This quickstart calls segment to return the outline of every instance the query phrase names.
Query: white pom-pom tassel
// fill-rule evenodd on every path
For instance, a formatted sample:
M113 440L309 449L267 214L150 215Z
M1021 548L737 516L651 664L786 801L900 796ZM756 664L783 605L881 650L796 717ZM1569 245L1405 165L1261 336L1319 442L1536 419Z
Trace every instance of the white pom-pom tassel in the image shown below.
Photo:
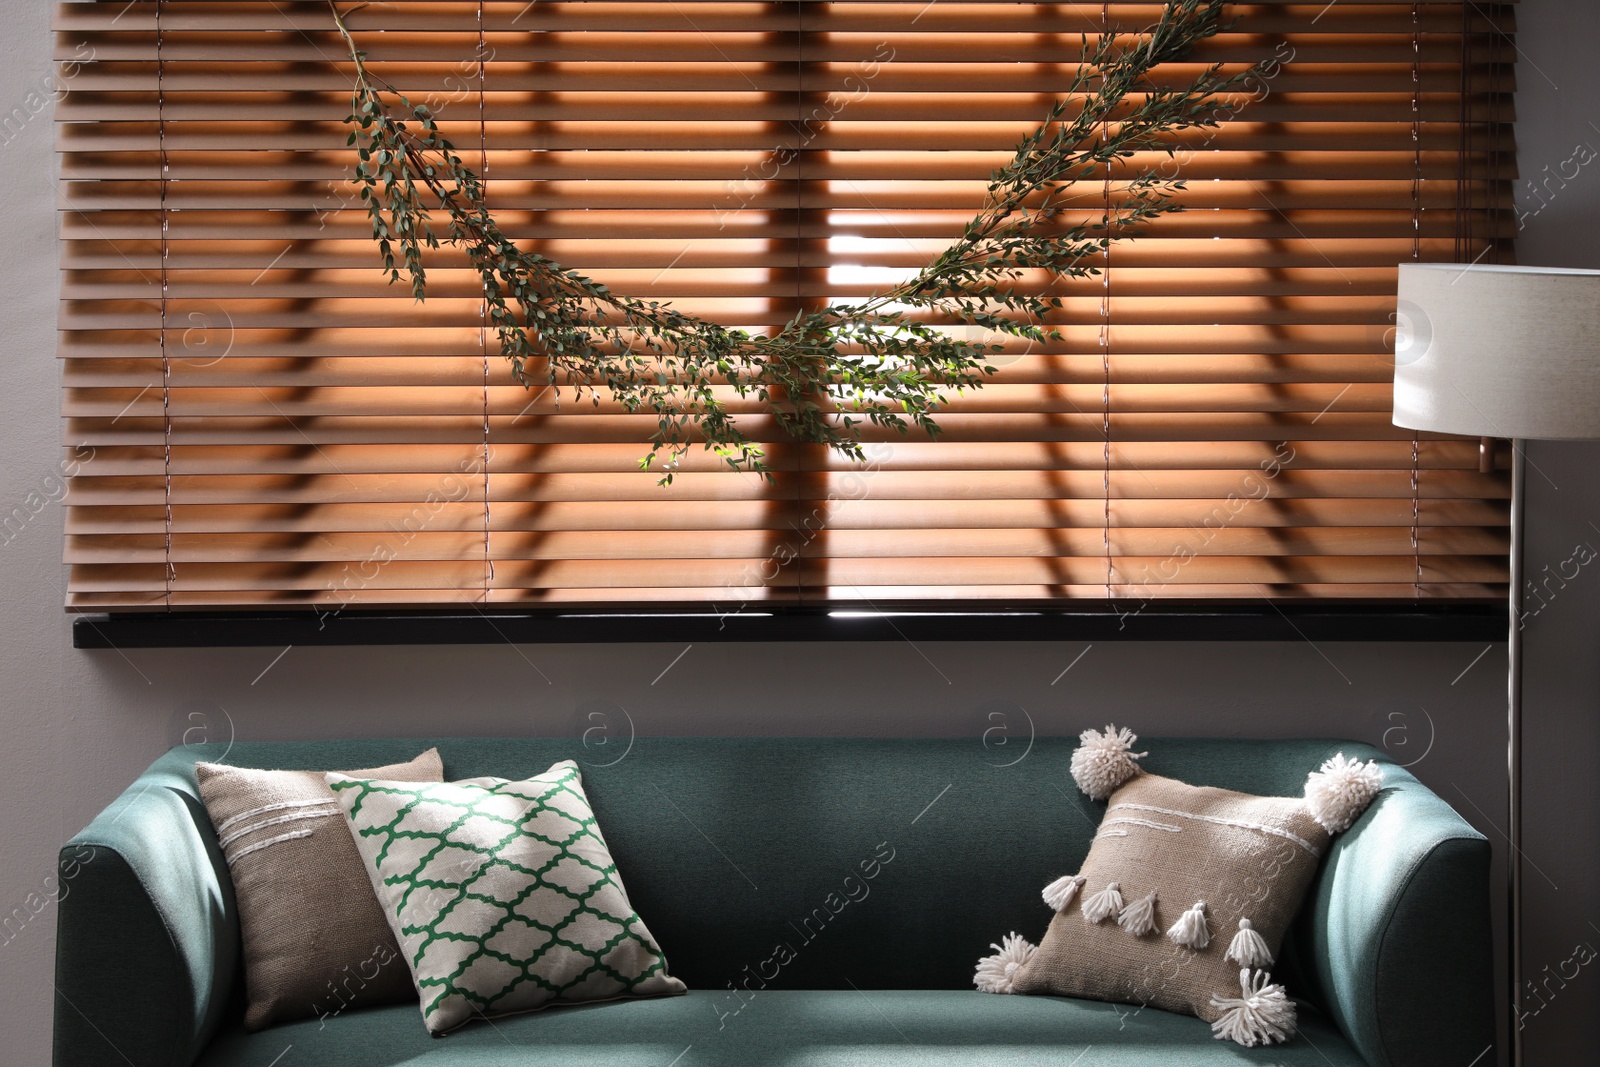
M1224 1012L1212 1025L1214 1036L1220 1040L1231 1040L1247 1047L1283 1042L1296 1033L1296 1007L1280 985L1270 983L1270 974L1247 969L1240 972L1241 998L1220 998L1214 995L1210 999L1211 1006Z
M1103 733L1094 729L1085 730L1080 736L1080 746L1074 751L1070 765L1071 773L1081 790L1092 799L1103 800L1125 782L1138 774L1140 769L1134 761L1148 754L1130 751L1137 738L1131 730L1108 725Z
M1098 923L1107 918L1118 914L1124 908L1119 882L1111 882L1102 890L1087 898L1084 902L1081 909L1084 920L1090 923Z
M1060 877L1042 890L1042 899L1053 911L1060 912L1066 910L1085 881L1085 877L1078 875Z
M1239 921L1238 933L1233 937L1224 958L1245 968L1265 968L1273 966L1274 960L1263 937L1256 931L1248 918L1244 918Z
M975 970L974 985L978 991L999 994L1010 994L1014 992L1013 979L1016 972L1036 952L1036 947L1013 931L1001 940L1001 944L990 944L996 954L980 959Z
M1120 913L1117 920L1119 926L1134 936L1139 937L1155 932L1157 928L1154 912L1156 893L1152 892L1139 900L1127 905Z
M1202 899L1185 911L1166 933L1167 938L1177 945L1198 951L1206 948L1210 942L1210 934L1205 914L1206 905Z
M1383 771L1374 761L1348 760L1340 752L1325 762L1319 771L1309 774L1304 789L1305 804L1315 820L1331 834L1343 832L1361 815L1382 787Z

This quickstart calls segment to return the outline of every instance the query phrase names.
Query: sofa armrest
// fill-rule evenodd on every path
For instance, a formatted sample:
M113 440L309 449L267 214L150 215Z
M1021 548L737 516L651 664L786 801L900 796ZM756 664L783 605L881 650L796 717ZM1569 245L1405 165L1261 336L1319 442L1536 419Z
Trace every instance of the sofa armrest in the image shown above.
M1351 1043L1373 1067L1455 1067L1496 1061L1483 1053L1495 1043L1496 1016L1489 892L1491 846L1453 810L1403 768L1385 764L1385 787L1361 820L1337 840L1306 905L1309 922L1300 923L1300 962L1315 977L1327 1008Z
M227 877L191 774L201 745L162 758L61 850L53 1061L56 1067L188 1067L215 1031L228 996L239 952L230 881Z

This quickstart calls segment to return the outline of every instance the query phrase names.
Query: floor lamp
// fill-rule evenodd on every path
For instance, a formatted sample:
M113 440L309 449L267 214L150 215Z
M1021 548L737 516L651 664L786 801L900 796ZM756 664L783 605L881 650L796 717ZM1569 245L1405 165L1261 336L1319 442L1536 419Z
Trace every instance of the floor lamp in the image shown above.
M1509 606L1508 741L1510 916L1508 951L1512 982L1510 1039L1513 1065L1523 1061L1515 1008L1522 991L1522 771L1521 627L1524 461L1520 439L1600 439L1600 271L1490 265L1402 264L1399 269L1393 412L1393 424L1411 429L1480 437L1484 470L1490 469L1491 438L1509 439L1512 444L1512 479Z

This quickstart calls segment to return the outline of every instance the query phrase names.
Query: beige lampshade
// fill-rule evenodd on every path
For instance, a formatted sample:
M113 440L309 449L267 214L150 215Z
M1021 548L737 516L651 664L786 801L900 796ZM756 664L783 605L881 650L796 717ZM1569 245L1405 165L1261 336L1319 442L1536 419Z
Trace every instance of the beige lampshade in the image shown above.
M1600 439L1600 271L1516 266L1445 264L1403 264L1399 267L1393 423L1406 428L1482 437L1548 439Z

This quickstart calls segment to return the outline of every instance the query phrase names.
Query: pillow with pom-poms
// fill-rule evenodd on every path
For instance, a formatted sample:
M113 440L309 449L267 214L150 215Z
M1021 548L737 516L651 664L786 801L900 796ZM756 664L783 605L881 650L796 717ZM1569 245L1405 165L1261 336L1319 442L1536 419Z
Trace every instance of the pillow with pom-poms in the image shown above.
M1355 822L1382 786L1380 768L1336 754L1308 776L1302 798L1261 797L1210 787L1198 787L1141 771L1133 732L1109 726L1105 731L1085 730L1070 766L1083 793L1108 805L1082 869L1046 885L1042 897L1055 914L1038 948L1012 933L979 963L974 982L982 992L1052 994L1137 1004L1194 1015L1211 1023L1215 1036L1249 1046L1285 1041L1295 1033L1295 1004L1270 975L1285 933L1332 838Z

